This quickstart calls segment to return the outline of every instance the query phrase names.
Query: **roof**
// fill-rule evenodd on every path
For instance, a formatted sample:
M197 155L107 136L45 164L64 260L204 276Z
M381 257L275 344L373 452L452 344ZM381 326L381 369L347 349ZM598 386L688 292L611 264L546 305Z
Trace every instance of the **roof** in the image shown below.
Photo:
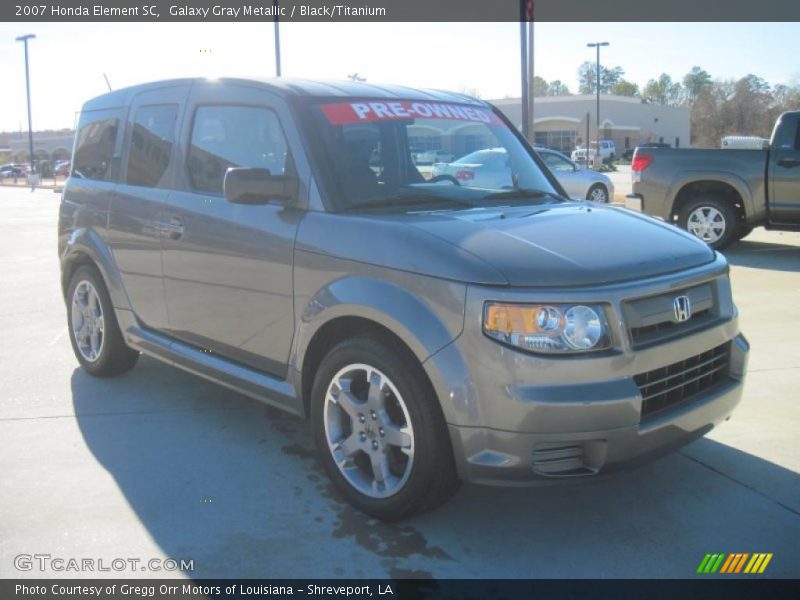
M384 99L418 100L480 105L486 106L485 102L469 96L452 92L414 88L390 84L375 84L366 82L310 80L286 78L257 79L235 78L185 78L160 81L138 85L113 91L94 98L85 103L83 110L96 110L123 106L134 96L145 91L180 85L201 83L212 84L233 84L260 87L273 93L287 97L299 97L342 98L350 97Z

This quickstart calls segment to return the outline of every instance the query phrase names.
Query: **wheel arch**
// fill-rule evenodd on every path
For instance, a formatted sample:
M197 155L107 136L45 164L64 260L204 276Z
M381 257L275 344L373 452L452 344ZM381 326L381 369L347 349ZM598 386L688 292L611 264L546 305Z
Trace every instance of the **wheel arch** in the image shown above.
M606 194L607 202L609 204L614 200L611 197L611 190L609 185L607 182L599 180L590 181L586 190L585 197L587 200L591 200L591 194L592 190L596 188L601 187L605 190Z
M669 215L670 220L674 222L684 205L701 194L709 194L731 203L742 221L747 221L754 211L751 192L745 181L732 174L698 174L676 180L671 186L670 201L671 210Z
M458 327L454 328L452 322L447 323L422 299L394 283L361 277L353 277L334 282L310 298L299 320L294 365L297 372L298 395L302 398L304 409L309 415L310 392L316 370L327 352L342 340L355 335L366 334L376 335L416 360L432 391L433 386L422 365L426 359L458 337L463 329L463 308Z
M130 309L130 304L124 289L119 272L115 265L111 251L99 235L93 230L82 228L73 231L68 240L60 259L61 265L61 281L62 293L65 300L70 280L75 271L82 266L87 265L93 266L99 271L111 299L114 308L123 308Z

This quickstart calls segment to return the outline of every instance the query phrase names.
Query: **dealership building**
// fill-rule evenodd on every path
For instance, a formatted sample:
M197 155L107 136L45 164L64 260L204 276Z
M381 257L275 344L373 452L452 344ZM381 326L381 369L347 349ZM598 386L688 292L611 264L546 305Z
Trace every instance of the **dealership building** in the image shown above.
M660 142L669 144L674 147L688 147L690 143L690 113L688 108L645 103L641 99L624 96L600 95L601 138L614 140L618 154L645 142ZM596 139L596 95L571 95L569 96L535 97L534 108L533 142L566 152L573 150L579 144L584 143L588 126L590 142ZM521 128L521 100L516 97L489 101L495 105L516 125Z
M33 138L34 148L34 157L37 162L48 161L53 163L59 160L69 160L71 157L74 134L70 129L59 132L34 132ZM9 162L20 163L29 163L29 138L27 132L11 133L7 153Z

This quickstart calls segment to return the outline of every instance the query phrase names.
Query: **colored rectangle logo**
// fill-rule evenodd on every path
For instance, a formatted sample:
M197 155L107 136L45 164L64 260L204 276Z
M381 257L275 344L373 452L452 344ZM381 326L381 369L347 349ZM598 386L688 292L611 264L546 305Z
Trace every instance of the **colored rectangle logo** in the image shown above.
M706 553L696 569L696 573L701 574L763 574L767 566L772 559L774 553Z

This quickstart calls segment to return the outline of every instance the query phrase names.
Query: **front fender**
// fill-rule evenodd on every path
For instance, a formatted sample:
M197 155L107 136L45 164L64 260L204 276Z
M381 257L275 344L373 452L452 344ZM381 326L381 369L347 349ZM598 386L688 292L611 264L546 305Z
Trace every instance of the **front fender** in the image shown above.
M131 310L131 305L124 288L120 274L116 266L110 249L98 233L91 229L85 228L76 228L70 234L60 256L62 284L62 289L66 297L69 279L76 265L90 261L100 272L110 296L114 308Z
M420 283L418 288L411 290L397 283L364 276L349 276L330 282L308 299L299 320L295 361L298 370L304 364L305 354L314 336L323 325L341 317L357 317L370 320L390 330L401 339L422 362L458 337L463 330L464 309L466 296L466 285L433 279Z

